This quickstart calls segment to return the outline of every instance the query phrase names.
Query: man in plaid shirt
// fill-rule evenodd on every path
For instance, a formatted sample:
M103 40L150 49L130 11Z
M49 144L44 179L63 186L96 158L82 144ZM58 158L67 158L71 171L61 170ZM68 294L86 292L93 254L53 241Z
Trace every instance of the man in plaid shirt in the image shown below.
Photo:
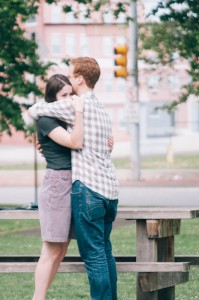
M68 77L76 94L84 99L84 144L82 150L72 150L72 216L74 223L77 241L81 257L87 270L90 285L91 299L96 300L113 300L117 299L117 277L115 261L112 255L112 248L110 238L112 228L112 224L116 217L118 200L118 182L116 176L115 169L110 158L107 140L111 135L111 125L109 117L102 105L96 97L93 91L94 87L100 76L100 69L98 64L95 59L86 57L79 57L70 61L69 75ZM41 116L47 116L59 118L69 124L68 129L72 127L75 118L74 109L69 101L64 100L60 100L52 103L41 102L34 105L29 111L32 117L36 119Z

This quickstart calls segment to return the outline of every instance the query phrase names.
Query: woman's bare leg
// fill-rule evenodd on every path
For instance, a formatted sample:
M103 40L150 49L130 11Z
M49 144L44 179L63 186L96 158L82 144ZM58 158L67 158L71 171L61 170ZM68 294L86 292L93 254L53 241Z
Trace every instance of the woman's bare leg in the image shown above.
M45 300L46 294L49 287L52 282L59 267L60 263L63 259L65 255L70 241L69 241L65 243L59 243L43 242L41 254L40 258L36 267L35 274L35 289L33 297L33 300Z

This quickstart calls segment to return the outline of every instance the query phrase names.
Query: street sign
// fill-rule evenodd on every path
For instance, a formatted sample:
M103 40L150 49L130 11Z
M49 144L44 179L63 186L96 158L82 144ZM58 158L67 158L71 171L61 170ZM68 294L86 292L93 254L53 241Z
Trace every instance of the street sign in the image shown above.
M137 123L138 125L139 121L139 103L137 102L129 102L127 105L127 119L129 123Z

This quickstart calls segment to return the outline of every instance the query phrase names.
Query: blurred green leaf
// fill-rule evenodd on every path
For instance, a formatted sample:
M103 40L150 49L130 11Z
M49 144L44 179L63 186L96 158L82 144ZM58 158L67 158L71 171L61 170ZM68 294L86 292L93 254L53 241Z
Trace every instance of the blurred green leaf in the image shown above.
M180 95L178 99L174 99L170 104L163 107L169 111L176 109L176 106L187 101L190 94L199 96L199 21L198 23L199 15L199 4L198 0L169 0L167 1L160 1L158 5L151 13L150 15L159 16L160 22L152 22L141 25L139 30L142 47L140 47L140 58L146 62L157 67L160 66L172 66L176 63L176 58L175 54L177 54L178 59L184 59L188 64L187 72L189 77L191 78L190 82L182 86ZM143 50L148 50L153 51L156 55L156 60L150 58L144 54Z

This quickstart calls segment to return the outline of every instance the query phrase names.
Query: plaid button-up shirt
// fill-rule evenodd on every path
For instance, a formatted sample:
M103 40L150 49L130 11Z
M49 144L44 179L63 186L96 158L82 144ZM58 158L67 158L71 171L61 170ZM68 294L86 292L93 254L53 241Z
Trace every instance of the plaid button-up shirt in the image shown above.
M111 124L109 117L102 105L95 96L93 92L87 92L81 96L84 100L84 142L82 150L72 150L72 178L73 182L79 180L89 188L107 198L113 200L118 198L119 191L115 168L112 163L108 149L107 139L112 135ZM68 128L70 132L74 123L75 115L74 109L71 105L71 103L65 100L60 100L52 103L40 102L31 107L30 110L32 117L36 119L41 116L46 116L55 117L64 121L69 125Z

